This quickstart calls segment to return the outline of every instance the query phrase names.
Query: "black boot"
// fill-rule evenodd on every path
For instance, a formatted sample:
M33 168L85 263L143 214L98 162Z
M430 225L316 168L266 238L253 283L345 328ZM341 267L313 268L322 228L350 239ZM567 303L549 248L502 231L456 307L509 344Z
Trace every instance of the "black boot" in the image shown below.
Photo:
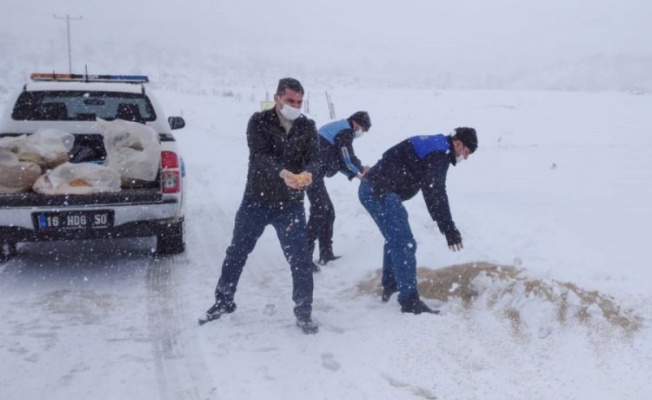
M382 294L381 299L384 302L388 302L392 294L398 291L398 289L396 283L394 283L387 286L383 286Z
M297 319L296 323L298 327L302 329L303 333L308 334L316 334L318 331L318 325L312 320L310 316L298 316Z
M315 263L311 261L311 271L314 273L319 272L321 271L320 266Z
M223 314L232 313L237 309L235 302L228 302L216 301L216 303L207 310L204 318L199 318L199 324L202 325L207 322L219 319Z
M332 251L332 249L324 249L320 250L320 255L319 264L321 265L325 265L329 262L340 258L340 256L335 256Z
M417 315L423 313L439 314L439 310L434 310L429 308L419 297L417 293L401 303L401 312L406 313L411 313Z

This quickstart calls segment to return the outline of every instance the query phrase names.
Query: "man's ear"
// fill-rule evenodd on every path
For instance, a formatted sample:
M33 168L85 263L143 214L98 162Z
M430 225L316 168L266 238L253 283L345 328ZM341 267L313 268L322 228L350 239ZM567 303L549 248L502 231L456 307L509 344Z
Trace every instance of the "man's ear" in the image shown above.
M463 146L462 142L461 141L457 139L453 139L453 144L454 150L456 155L460 153Z

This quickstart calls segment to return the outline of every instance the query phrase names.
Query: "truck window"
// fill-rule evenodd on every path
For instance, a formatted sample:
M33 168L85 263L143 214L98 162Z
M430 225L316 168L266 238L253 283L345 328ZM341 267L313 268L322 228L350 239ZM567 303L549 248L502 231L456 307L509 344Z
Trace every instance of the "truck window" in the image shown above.
M125 110L129 109L132 116L129 120L141 122L154 121L156 117L153 107L147 97L141 94L131 93L80 91L35 91L21 93L12 111L12 119L17 120L40 121L86 121L93 120L97 117L108 120L119 118L125 119Z

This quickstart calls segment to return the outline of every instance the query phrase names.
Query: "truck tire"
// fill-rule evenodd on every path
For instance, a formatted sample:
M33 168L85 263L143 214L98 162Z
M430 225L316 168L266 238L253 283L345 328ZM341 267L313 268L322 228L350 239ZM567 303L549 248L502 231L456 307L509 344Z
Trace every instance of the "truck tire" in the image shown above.
M12 241L0 241L0 262L5 262L16 255L17 251L16 250L16 243Z
M156 253L160 255L175 254L181 253L185 251L185 247L183 227L183 221L178 222L168 226L161 232L157 236Z

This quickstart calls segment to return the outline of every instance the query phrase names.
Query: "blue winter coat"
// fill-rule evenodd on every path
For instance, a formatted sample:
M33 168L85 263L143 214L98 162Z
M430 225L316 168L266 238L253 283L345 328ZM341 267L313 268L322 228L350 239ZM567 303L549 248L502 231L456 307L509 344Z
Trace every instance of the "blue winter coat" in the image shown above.
M365 174L364 178L371 186L375 195L381 197L389 191L398 194L403 201L410 199L421 191L431 217L437 224L442 233L451 232L456 228L452 219L446 189L446 177L448 168L450 164L456 165L456 161L451 138L442 134L437 135L417 136L404 140L386 151L378 162Z
M360 160L355 155L354 150L352 145L355 133L350 123L347 119L343 119L326 124L319 129L320 143L320 163L321 171L320 175L330 177L334 176L338 172L343 172L350 180L361 172L362 165Z

